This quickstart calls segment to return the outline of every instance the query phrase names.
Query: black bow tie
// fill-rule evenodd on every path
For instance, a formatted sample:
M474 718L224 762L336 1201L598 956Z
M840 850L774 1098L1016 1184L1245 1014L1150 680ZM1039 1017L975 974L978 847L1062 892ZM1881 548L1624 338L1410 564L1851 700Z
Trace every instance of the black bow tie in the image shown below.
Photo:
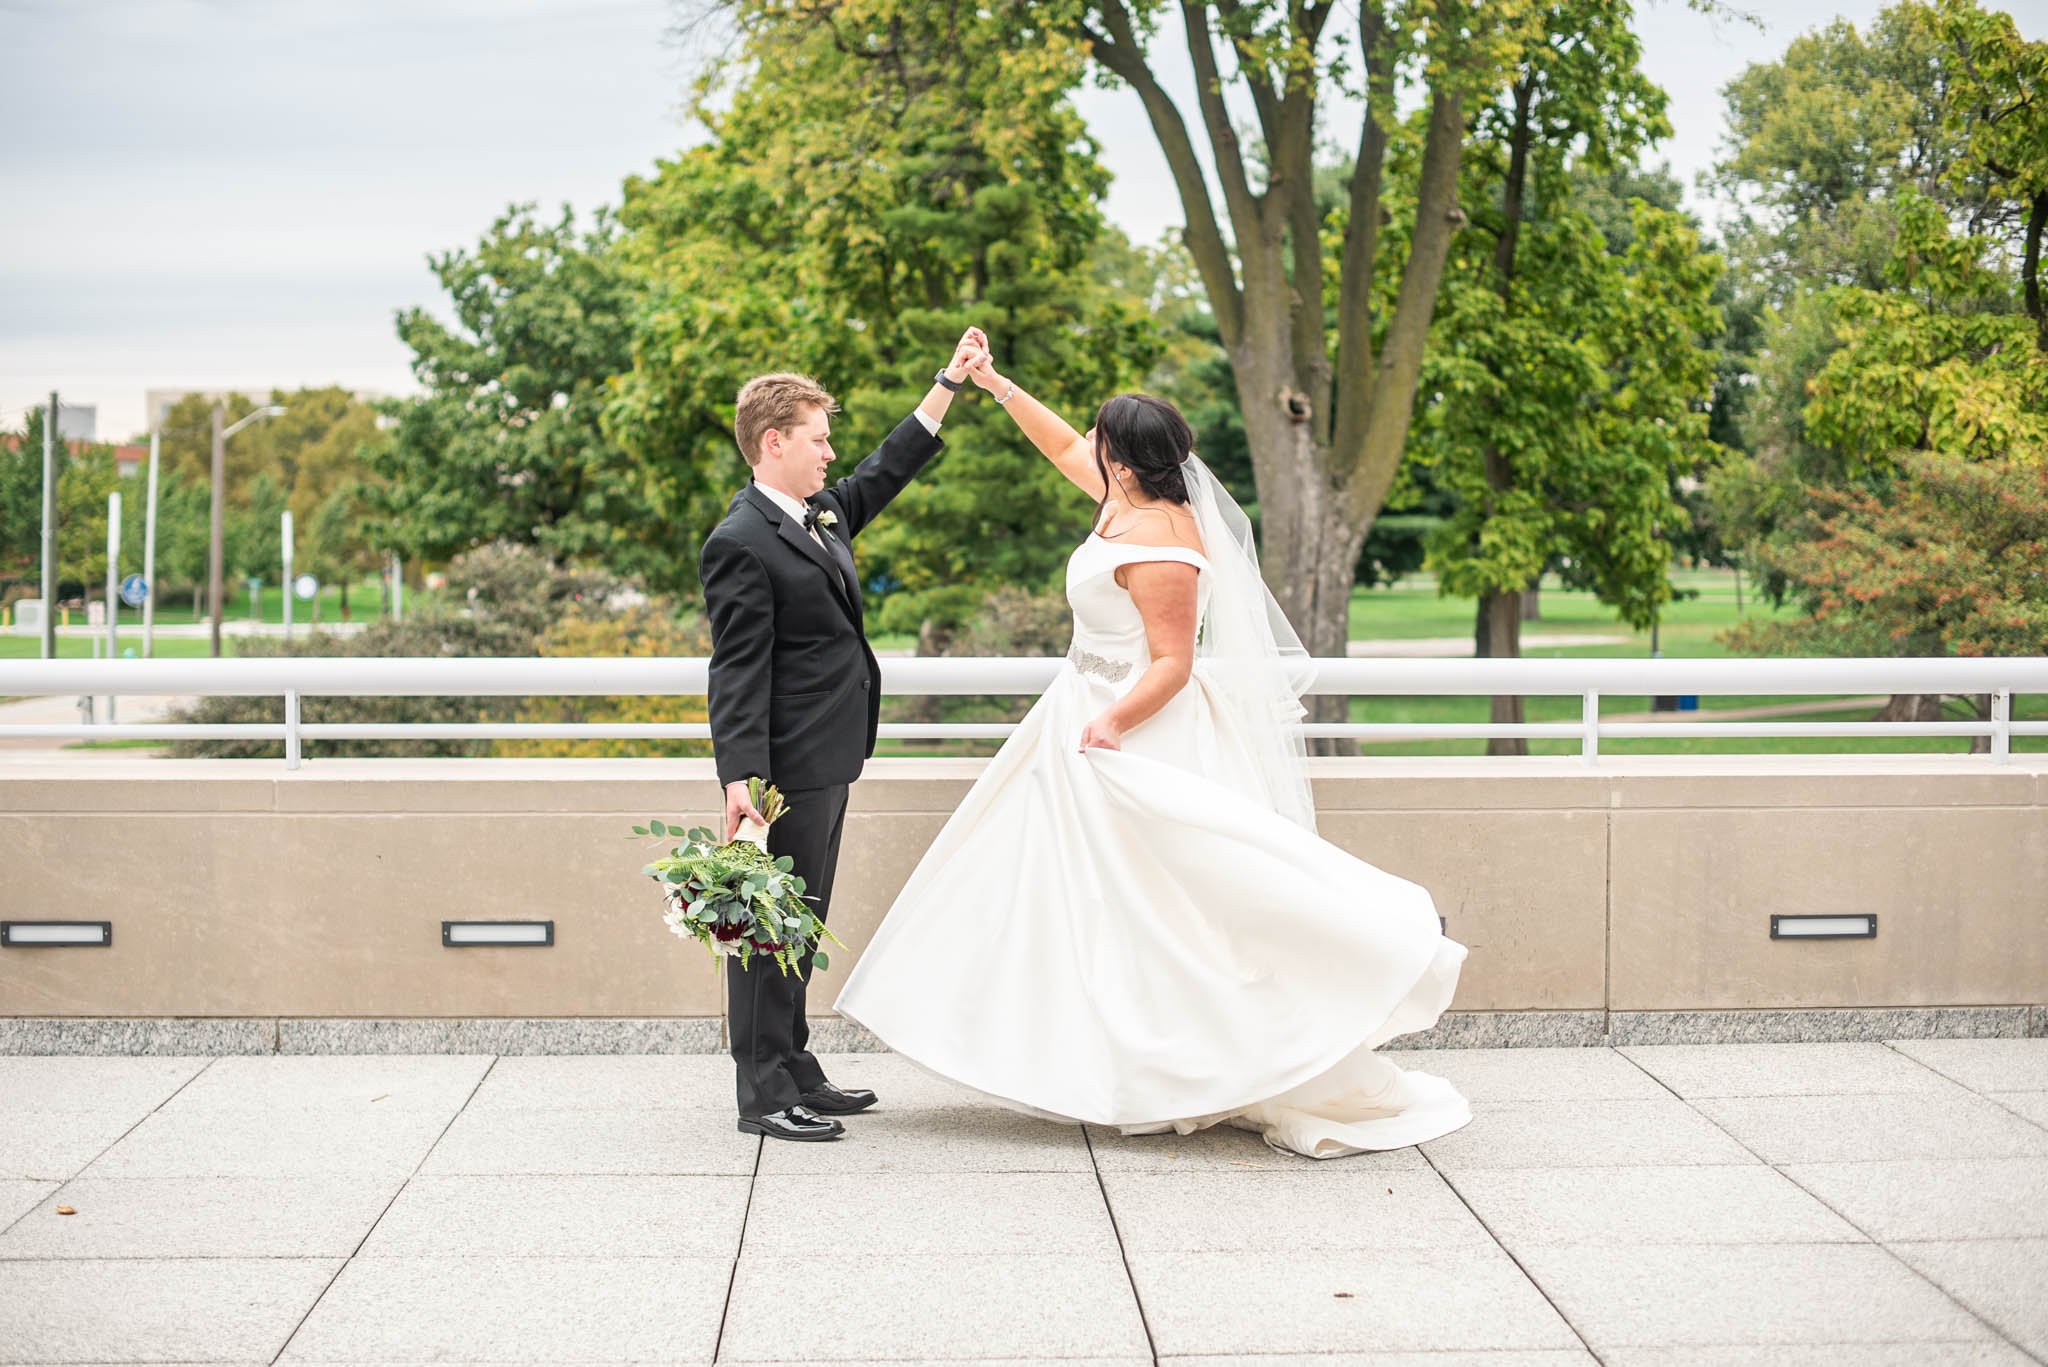
M804 510L803 519L803 526L808 533L817 530L822 509L807 503Z

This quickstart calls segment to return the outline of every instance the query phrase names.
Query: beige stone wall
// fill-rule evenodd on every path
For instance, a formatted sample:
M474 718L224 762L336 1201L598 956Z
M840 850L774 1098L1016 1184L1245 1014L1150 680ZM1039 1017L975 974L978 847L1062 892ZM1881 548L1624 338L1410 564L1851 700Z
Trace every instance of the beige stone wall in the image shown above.
M110 950L0 949L0 1016L717 1016L722 997L705 955L666 932L628 826L651 816L706 822L719 797L708 761L315 761L290 774L277 763L98 759L0 767L0 918L106 918L115 924ZM1319 760L1316 781L1323 834L1366 859L1431 888L1452 934L1472 950L1455 1009L1652 1011L1808 1007L2041 1004L2048 1001L2048 763L2034 756L2001 768L1965 758L1612 761L1590 770L1575 760ZM833 925L857 952L980 767L977 761L876 761L853 793ZM552 948L443 948L442 918L553 918ZM1772 912L1878 912L1877 940L1800 944L1767 938ZM827 1007L852 956L842 954L813 990L814 1007Z

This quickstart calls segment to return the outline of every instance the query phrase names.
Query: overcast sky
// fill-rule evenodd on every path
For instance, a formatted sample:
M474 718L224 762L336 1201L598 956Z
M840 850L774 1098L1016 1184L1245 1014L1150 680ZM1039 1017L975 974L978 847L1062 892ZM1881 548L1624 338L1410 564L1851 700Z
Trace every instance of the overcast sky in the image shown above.
M345 385L396 393L411 389L407 355L391 324L396 308L438 302L426 254L470 243L511 200L588 208L617 201L619 184L691 138L677 111L692 55L670 40L674 0L0 0L0 186L0 427L17 428L23 411L56 387L69 402L97 404L101 439L121 439L142 428L144 389ZM1866 24L1878 0L1743 0L1766 14L1766 28L1709 19L1668 0L1643 9L1647 73L1670 92L1675 135L1659 152L1687 184L1714 156L1721 125L1720 86L1750 62L1775 57L1791 37L1838 14ZM1079 99L1116 178L1105 209L1132 236L1149 242L1178 222L1178 202L1134 96L1088 89ZM2011 3L2030 36L2042 33L2048 0Z

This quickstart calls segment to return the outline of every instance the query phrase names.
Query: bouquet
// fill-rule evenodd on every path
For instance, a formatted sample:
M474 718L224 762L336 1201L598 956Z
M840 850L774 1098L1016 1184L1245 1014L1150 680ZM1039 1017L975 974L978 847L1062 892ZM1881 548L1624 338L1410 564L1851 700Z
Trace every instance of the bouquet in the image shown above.
M785 801L775 788L750 779L748 797L767 822L744 821L735 840L720 843L710 828L685 829L657 820L632 828L632 835L682 839L668 854L642 869L664 887L664 921L674 934L697 939L712 952L714 967L720 958L738 957L746 969L757 955L771 958L785 974L797 970L807 957L816 968L827 968L830 961L819 945L823 938L842 945L813 911L805 896L806 881L794 874L791 858L771 856L766 849L767 826L788 812Z

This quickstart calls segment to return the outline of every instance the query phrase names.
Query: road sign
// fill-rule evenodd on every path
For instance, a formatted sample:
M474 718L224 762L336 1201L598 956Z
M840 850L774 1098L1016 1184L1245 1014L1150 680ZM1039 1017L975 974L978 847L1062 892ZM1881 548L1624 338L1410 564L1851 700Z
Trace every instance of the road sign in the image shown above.
M131 574L121 582L119 596L124 603L132 608L142 606L148 595L148 583L140 574Z
M318 594L319 584L316 578L310 574L301 574L294 580L294 589L299 599L304 600L311 600Z

